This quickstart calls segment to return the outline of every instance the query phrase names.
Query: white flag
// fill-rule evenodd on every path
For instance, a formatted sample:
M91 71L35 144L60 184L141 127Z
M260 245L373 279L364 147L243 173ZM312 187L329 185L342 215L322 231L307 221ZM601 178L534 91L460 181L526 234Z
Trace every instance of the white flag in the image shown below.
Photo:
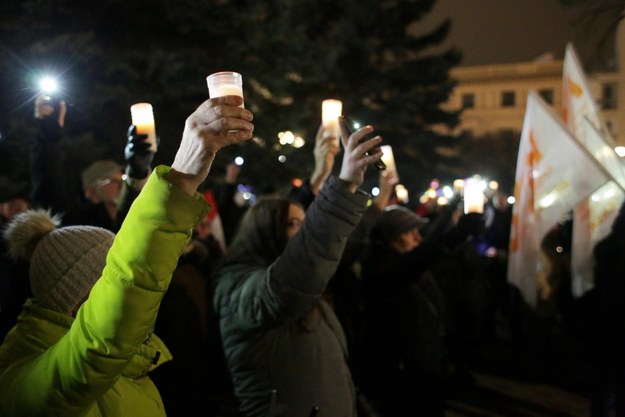
M567 44L563 68L563 105L564 117L567 125L577 138L608 170L614 179L618 180L623 168L620 159L613 150L611 145L613 141L601 118L597 105L592 95L573 45ZM573 219L572 252L571 260L572 274L572 293L578 298L594 286L593 270L593 251L595 244L609 233L613 221L621 204L625 199L622 182L609 180L602 187L575 207Z
M539 252L541 241L550 229L554 226L582 200L607 181L607 173L564 126L559 119L537 93L530 91L528 97L517 162L515 182L515 203L513 211L508 269L508 281L519 288L525 299L532 306L536 305L536 280L539 273L545 266Z
M588 119L598 130L603 131L603 124L601 120L599 110L592 94L585 75L574 48L570 42L566 47L563 68L563 117L569 130L575 134L581 133L583 129L584 119Z

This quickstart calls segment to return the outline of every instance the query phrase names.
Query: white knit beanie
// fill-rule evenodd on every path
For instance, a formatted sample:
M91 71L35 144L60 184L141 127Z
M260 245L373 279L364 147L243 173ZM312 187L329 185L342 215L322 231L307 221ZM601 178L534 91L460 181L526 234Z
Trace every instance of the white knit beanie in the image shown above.
M14 217L5 230L4 235L9 244L9 253L16 258L30 259L30 282L33 295L38 304L49 309L69 315L76 306L87 297L91 289L100 276L105 265L106 257L115 235L106 229L90 226L73 226L57 228L60 220L44 210L29 210Z

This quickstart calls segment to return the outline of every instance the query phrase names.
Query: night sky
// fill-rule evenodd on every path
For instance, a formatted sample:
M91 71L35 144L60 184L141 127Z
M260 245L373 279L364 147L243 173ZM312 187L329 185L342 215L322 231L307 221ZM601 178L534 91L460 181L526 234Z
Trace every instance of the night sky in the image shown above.
M563 7L557 0L437 0L432 11L424 20L424 29L448 17L452 18L452 29L445 46L456 46L463 51L463 66L524 62L528 61L545 52L552 52L558 60L563 57L567 41L571 41L582 59L588 63L598 65L593 58L598 33L602 22L596 22L589 28L587 23L579 21L580 9Z

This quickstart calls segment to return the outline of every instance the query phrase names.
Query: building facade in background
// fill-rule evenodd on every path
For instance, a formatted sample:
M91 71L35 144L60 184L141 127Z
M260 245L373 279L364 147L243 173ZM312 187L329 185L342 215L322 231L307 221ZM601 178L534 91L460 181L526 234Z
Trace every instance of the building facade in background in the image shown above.
M449 109L464 109L460 124L452 133L468 132L477 138L482 135L521 131L528 91L534 89L561 115L562 109L562 77L563 61L554 59L552 55L548 53L530 62L525 63L464 67L459 67L452 70L451 77L459 83L445 106ZM615 34L615 71L593 73L586 70L588 84L601 112L604 125L611 134L614 147L625 147L625 20L621 20Z
M554 59L551 54L545 54L531 62L514 64L506 64L455 68L451 72L451 78L457 80L458 84L446 105L446 109L464 109L461 118L461 123L452 133L466 132L475 137L491 134L515 132L521 133L528 91L535 90L560 115L562 111L562 92L563 86L562 77L563 61ZM587 73L587 80L600 109L606 126L611 133L615 146L625 146L625 103L619 101L619 78L624 75L616 72Z

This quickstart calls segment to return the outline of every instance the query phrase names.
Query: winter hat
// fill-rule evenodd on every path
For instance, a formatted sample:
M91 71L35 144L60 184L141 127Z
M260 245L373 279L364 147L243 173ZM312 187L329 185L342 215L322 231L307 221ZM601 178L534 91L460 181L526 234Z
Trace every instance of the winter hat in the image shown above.
M124 167L112 160L98 160L85 169L82 173L82 180L83 188L90 186L95 184L95 182L101 179L107 178L116 173L121 171Z
M423 226L428 223L428 220L419 216L407 208L399 205L390 205L384 210L371 232L372 239L385 244L389 243L401 234L407 232L416 228L419 229Z
M61 220L57 217L52 217L50 211L40 210L29 210L15 216L4 231L4 236L9 244L9 253L15 258L30 260L30 284L33 295L38 304L49 309L69 315L80 302L85 299L102 272L106 261L106 256L113 242L114 234L105 229L91 226L73 226L58 228Z

